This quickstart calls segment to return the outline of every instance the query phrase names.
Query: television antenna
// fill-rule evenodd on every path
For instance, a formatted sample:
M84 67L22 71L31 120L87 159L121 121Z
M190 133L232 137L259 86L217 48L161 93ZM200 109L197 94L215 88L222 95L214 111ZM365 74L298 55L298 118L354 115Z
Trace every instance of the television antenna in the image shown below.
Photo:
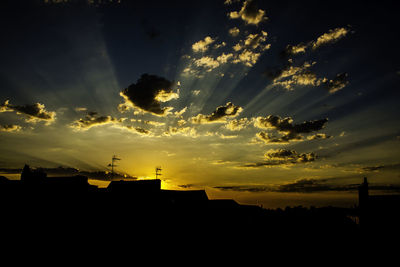
M111 164L108 164L108 167L111 167L111 181L114 177L114 167L116 167L119 165L115 165L115 161L120 160L122 159L116 157L118 156L114 155L113 155Z
M157 179L159 178L157 177L163 175L161 173L162 169L161 166L157 166L155 169L156 180Z

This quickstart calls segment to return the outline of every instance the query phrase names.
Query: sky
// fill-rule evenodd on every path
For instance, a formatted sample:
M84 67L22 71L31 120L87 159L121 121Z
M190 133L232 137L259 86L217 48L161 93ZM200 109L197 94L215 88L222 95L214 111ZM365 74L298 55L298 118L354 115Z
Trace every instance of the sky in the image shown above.
M162 187L166 189L205 189L210 198L232 198L241 203L258 204L267 207L284 207L288 205L328 205L351 206L357 204L357 185L367 176L373 193L398 193L400 186L400 153L399 86L400 78L398 24L395 1L352 3L345 1L306 1L206 0L202 1L56 0L15 1L0 2L0 126L0 168L21 168L26 164L36 167L55 168L61 166L87 171L107 171L113 155L118 155L116 171L141 179L155 178L155 166L162 167ZM91 181L99 186L106 186L107 181Z

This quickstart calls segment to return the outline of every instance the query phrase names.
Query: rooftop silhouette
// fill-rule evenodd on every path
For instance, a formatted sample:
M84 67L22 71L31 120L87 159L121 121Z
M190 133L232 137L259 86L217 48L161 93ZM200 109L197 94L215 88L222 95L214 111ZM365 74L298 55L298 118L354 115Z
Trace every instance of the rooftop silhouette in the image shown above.
M340 233L350 239L355 237L364 229L370 230L379 227L389 226L395 230L398 220L396 210L400 203L398 195L389 197L368 195L368 183L366 177L359 188L359 206L352 209L330 207L320 208L288 207L284 209L271 210L252 205L242 205L231 199L209 199L205 190L161 190L161 179L150 180L112 181L107 188L101 188L89 184L87 177L78 175L69 177L47 177L46 173L40 169L33 170L26 164L21 174L21 180L10 180L4 177L0 177L0 195L4 214L16 225L44 226L49 220L57 225L68 225L73 228L90 225L96 229L101 225L114 225L125 226L118 230L148 228L152 225L162 225L176 231L210 229L219 233L243 233L259 235L268 235L282 231L286 234L306 234L310 235L320 233L331 235Z

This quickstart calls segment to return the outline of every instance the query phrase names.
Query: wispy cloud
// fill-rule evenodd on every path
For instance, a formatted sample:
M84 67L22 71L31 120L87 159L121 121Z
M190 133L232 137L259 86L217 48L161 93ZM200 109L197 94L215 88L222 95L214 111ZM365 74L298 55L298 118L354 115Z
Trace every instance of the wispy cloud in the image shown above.
M288 56L294 55L302 53L306 53L306 50L310 49L315 50L320 47L329 44L336 42L341 39L345 37L350 31L349 28L343 27L339 27L334 29L330 29L328 32L323 34L316 39L307 43L300 43L296 45L288 45L285 50L284 53Z
M90 112L83 118L81 118L73 122L73 123L69 126L75 130L80 131L85 131L93 127L100 126L100 125L113 124L121 123L124 119L117 119L110 116L100 116L95 112Z

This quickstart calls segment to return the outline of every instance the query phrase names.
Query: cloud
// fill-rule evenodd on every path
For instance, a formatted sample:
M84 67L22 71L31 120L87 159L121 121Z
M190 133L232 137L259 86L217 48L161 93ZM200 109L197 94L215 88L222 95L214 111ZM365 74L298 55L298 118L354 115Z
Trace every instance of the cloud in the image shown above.
M325 80L324 83L327 87L329 91L329 93L334 93L342 89L349 83L347 79L348 79L348 74L346 73L339 73L341 74L337 74L335 78L331 80Z
M233 139L238 138L238 135L225 135L221 133L217 133L216 135L220 137L222 139Z
M17 132L21 130L22 128L22 127L18 125L8 124L6 125L0 125L0 132Z
M267 143L288 143L292 141L300 141L304 138L299 134L307 134L313 132L318 131L324 128L328 120L327 118L318 120L311 121L307 121L297 124L293 124L293 120L291 117L281 118L275 115L270 115L266 117L256 117L254 120L254 126L257 128L271 130L271 129L275 130L284 135L278 136L280 137L273 136L265 132L261 132L256 135L259 139ZM319 138L321 138L323 134L320 135Z
M226 46L226 42L222 41L224 42L218 43L220 44L216 44L212 47L215 49L218 49L222 47L225 47Z
M269 115L266 117L256 117L254 120L254 126L258 128L265 129L276 129L279 131L283 131L285 132L290 130L293 129L293 119L290 117L284 118L282 119L278 116L273 115Z
M256 137L262 141L269 144L280 144L282 143L287 144L294 141L303 141L303 137L300 135L293 133L289 133L285 135L281 136L275 136L265 132L260 132L256 134Z
M336 178L317 179L313 178L302 178L294 181L283 184L277 185L246 185L224 186L216 186L213 188L225 191L248 192L256 193L259 192L268 192L291 193L306 193L329 192L335 191L338 192L353 192L358 190L359 184L335 184L331 182ZM400 192L400 186L390 185L383 185L370 185L369 188L371 190L377 190L389 192Z
M263 31L261 31L261 33L254 34L250 34L243 40L241 40L232 48L236 51L240 51L240 50L245 48L252 49L256 49L260 47L266 42L267 32ZM264 50L269 49L264 46L263 49Z
M394 163L392 164L387 164L372 166L368 166L360 168L358 171L363 172L378 172L384 170L394 170L398 171L400 168L400 163Z
M237 63L242 63L247 66L252 67L258 60L262 52L269 49L271 45L269 44L265 44L267 35L268 35L266 31L261 31L261 33L253 34L249 34L244 40L240 40L237 44L233 46L233 50L236 52L242 51L240 53L236 53L233 58L232 63L236 64Z
M309 43L300 43L297 45L287 45L284 51L283 50L283 55L286 57L294 55L306 53L306 50L310 49L315 50L321 46L328 44L333 43L341 39L347 35L350 32L348 28L341 27L343 28L337 28L329 30L329 32L322 35L317 38L317 40L308 42Z
M273 85L279 85L283 87L288 90L294 90L294 85L298 85L307 86L305 85L318 86L322 84L326 79L317 78L316 74L308 70L317 63L315 62L310 63L305 61L302 66L292 66L291 63L283 66L283 67L266 71L266 75L273 79Z
M220 64L217 59L216 61L214 58L207 56L205 56L195 60L194 63L197 67L201 67L207 69L208 73L209 72L216 68L220 66Z
M280 149L275 150L271 149L266 152L264 156L264 161L253 163L249 163L238 166L236 168L247 169L252 168L269 167L273 167L282 166L286 167L291 166L297 164L303 164L313 162L318 158L314 152L306 153L299 153L294 150Z
M230 29L229 30L229 34L234 37L238 36L240 32L239 28L235 27L234 27Z
M243 129L247 127L251 122L249 119L245 118L243 118L236 120L236 119L228 121L225 125L224 127L232 131L238 131Z
M331 136L330 136L324 133L320 133L310 136L307 137L308 140L312 140L325 139L329 139L333 137Z
M264 42L266 41L267 33L268 32L263 31L262 30L260 34L249 34L245 40L244 41L244 45L247 47L252 47L250 48L255 49L258 47Z
M186 136L194 138L198 137L198 135L196 129L192 127L174 127L170 126L167 131L164 132L164 136L170 136L177 135Z
M125 128L131 131L133 131L141 135L150 135L151 133L150 131L140 127L126 126L122 126Z
M216 186L212 188L218 189L224 191L246 192L250 192L254 193L261 192L269 192L273 191L273 188L269 186L264 186L244 185L241 185L237 186Z
M236 2L240 2L242 0L225 0L224 3L226 5L230 5Z
M237 116L243 109L242 107L238 106L236 106L230 102L228 102L225 106L221 106L217 107L216 111L209 115L198 114L197 116L191 118L191 122L197 124L218 123L224 123L226 122L226 118L232 118Z
M325 77L319 78L316 74L309 70L313 66L317 63L315 62L310 63L305 61L302 66L293 66L291 61L290 61L281 67L275 68L270 69L264 72L269 78L273 79L273 86L281 86L288 90L293 90L295 86L324 86L328 89L329 93L334 93L344 88L349 83L347 79L348 77L347 73L338 73L334 79L329 79Z
M265 15L265 11L261 9L258 9L258 6L256 1L252 0L245 0L242 7L239 12L235 11L229 13L229 17L232 19L236 19L241 18L247 24L249 24L258 25L259 23L268 19Z
M209 72L216 68L218 68L220 65L228 63L229 61L233 56L232 52L227 54L223 53L220 55L215 59L209 56L204 56L198 59L195 59L193 62L196 67L200 67L206 69L207 72Z
M312 43L312 49L314 49L314 50L323 45L335 42L347 35L349 31L347 28L337 28L329 30L329 32L322 35L318 37L316 41Z
M252 67L258 60L261 54L262 53L257 53L246 49L240 54L238 56L235 60L232 61L232 63L238 63L240 62L249 67Z
M288 162L293 163L305 163L314 161L316 159L316 155L313 152L309 153L304 153L300 154L293 150L281 149L275 150L271 149L264 155L267 160L270 161L275 161L282 162L282 161L286 163Z
M147 125L156 126L154 127L164 126L165 124L164 122L152 121L147 120L135 119L130 119L131 122L137 122L142 123L146 125Z
M350 187L348 186L337 186L339 185L334 186L326 183L326 179L317 179L303 178L290 183L279 185L276 191L281 192L288 192L309 193L313 192L334 191L349 191L350 189L354 190L357 189L358 185L354 185Z
M197 42L192 45L192 50L195 52L206 52L208 49L210 44L211 44L216 41L214 40L216 39L212 39L210 36L206 36L204 39Z
M85 117L75 121L70 125L70 127L76 130L81 130L85 131L93 127L102 125L111 124L121 123L124 119L117 119L110 116L98 116L97 112L89 112Z
M340 73L333 79L329 79L325 77L317 77L317 75L309 70L310 67L316 64L316 62L310 63L306 62L301 66L293 66L293 59L289 57L299 54L305 54L310 49L315 50L321 46L335 42L347 35L349 32L349 28L335 28L317 38L317 40L306 43L300 43L297 45L287 45L282 54L285 59L289 59L287 63L280 67L271 69L266 71L265 74L273 80L273 85L278 85L288 90L293 90L295 85L306 86L323 86L327 87L330 93L334 93L344 88L348 84L347 77L347 73Z
M191 91L194 96L198 96L201 92L200 90L195 90Z
M180 118L182 118L182 115L187 111L188 107L185 107L179 111L177 111L173 113L175 116L175 117Z
M3 112L16 112L16 114L21 114L26 116L27 118L24 120L29 123L36 123L40 121L45 121L47 126L48 125L55 121L56 116L56 112L50 112L46 110L44 105L39 103L37 103L29 105L17 106L19 105L11 105L7 99L0 107L0 113Z
M87 111L87 108L83 107L77 107L74 109L76 112L80 112Z
M309 44L299 43L301 44L295 45L287 45L287 46L284 52L285 55L294 55L302 53L306 53L306 50L309 46Z
M179 98L179 92L173 92L174 83L162 77L156 76L157 75L142 74L142 76L138 79L137 83L132 84L124 90L119 93L124 98L125 102L119 105L119 110L122 112L129 110L131 108L136 109L142 112L147 112L159 116L163 116L167 115L172 108L170 107L161 108L161 102L166 102L175 99Z

